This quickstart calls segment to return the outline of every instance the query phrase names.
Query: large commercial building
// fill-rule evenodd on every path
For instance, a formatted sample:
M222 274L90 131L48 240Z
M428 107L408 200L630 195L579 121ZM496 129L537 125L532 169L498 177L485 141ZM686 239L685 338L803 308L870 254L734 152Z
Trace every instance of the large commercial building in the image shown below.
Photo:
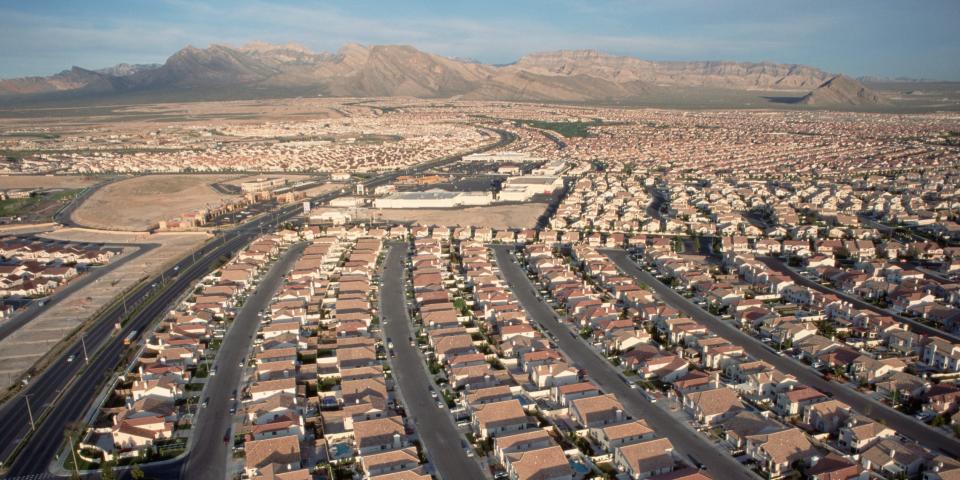
M478 153L464 156L463 161L492 162L508 162L513 163L534 162L546 160L543 158L530 156L529 154L520 152L487 152L483 153Z
M493 196L491 192L453 192L440 189L432 189L421 192L397 192L375 200L373 205L377 208L389 209L412 208L449 208L463 206L471 206L488 205L493 202Z
M526 201L538 194L550 194L563 187L563 178L558 176L538 175L524 175L507 179L498 195L498 201Z
M274 189L286 185L287 180L283 178L269 178L259 177L252 181L243 182L240 186L243 193L256 193L273 190Z
M548 162L547 162L532 172L533 175L537 175L554 176L559 175L565 171L567 167L567 162L563 160L553 160Z

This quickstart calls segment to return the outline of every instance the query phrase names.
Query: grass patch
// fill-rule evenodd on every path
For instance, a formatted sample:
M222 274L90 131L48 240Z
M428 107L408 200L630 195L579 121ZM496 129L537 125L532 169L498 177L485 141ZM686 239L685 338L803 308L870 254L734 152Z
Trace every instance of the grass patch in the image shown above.
M65 190L47 194L39 194L24 198L12 198L0 201L0 216L11 216L27 214L31 211L39 209L47 204L69 200L78 190Z
M598 118L590 121L564 122L554 122L534 120L523 120L519 123L535 128L553 131L567 138L576 137L590 137L594 135L588 130L591 127L606 125L613 125L622 124L619 122L604 122Z

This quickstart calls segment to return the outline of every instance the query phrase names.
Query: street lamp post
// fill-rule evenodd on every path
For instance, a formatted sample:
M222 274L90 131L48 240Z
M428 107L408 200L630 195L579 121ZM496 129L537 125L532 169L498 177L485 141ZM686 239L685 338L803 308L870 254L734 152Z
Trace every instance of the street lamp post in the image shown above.
M85 364L89 364L89 360L87 350L85 345L85 341L84 336L81 336L81 342L84 355L85 363Z
M24 396L26 403L29 418L31 426L31 431L35 431L35 424L29 399L30 398L30 394L29 394L24 395Z
M69 442L69 446L71 453L73 461L74 468L74 472L79 478L79 468L76 456L76 450L75 445L73 439L73 433L71 432L68 436Z

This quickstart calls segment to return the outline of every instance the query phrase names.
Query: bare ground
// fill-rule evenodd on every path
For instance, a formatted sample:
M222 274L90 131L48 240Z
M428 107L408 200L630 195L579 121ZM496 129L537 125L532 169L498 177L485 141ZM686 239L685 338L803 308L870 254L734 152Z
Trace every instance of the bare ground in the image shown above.
M100 182L103 178L92 176L70 175L55 176L39 175L2 175L0 178L0 189L21 188L66 188L70 189L86 187Z
M137 283L140 279L158 272L161 267L179 259L208 239L209 235L202 233L161 233L152 235L132 232L111 232L98 230L67 228L39 236L78 242L124 243L131 244L156 243L160 246L107 272L96 281L85 286L63 300L48 307L45 311L0 342L0 389L5 389L79 326L88 320L95 312L118 296L120 292ZM104 339L87 338L88 348L93 348ZM124 255L132 254L135 247L124 247ZM113 258L114 263L121 258Z
M209 186L213 183L236 180L237 175L148 175L131 178L107 185L95 192L73 212L72 219L81 225L102 229L143 231L154 227L160 220L172 218L181 214L195 211L202 208L220 205L225 199L237 197L220 193Z

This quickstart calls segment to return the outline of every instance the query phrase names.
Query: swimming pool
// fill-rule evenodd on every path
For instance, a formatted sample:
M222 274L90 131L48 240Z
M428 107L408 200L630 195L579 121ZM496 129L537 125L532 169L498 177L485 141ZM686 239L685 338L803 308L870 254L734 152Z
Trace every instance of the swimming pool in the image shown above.
M569 463L574 472L581 475L584 475L590 472L590 468L583 463L569 459Z

